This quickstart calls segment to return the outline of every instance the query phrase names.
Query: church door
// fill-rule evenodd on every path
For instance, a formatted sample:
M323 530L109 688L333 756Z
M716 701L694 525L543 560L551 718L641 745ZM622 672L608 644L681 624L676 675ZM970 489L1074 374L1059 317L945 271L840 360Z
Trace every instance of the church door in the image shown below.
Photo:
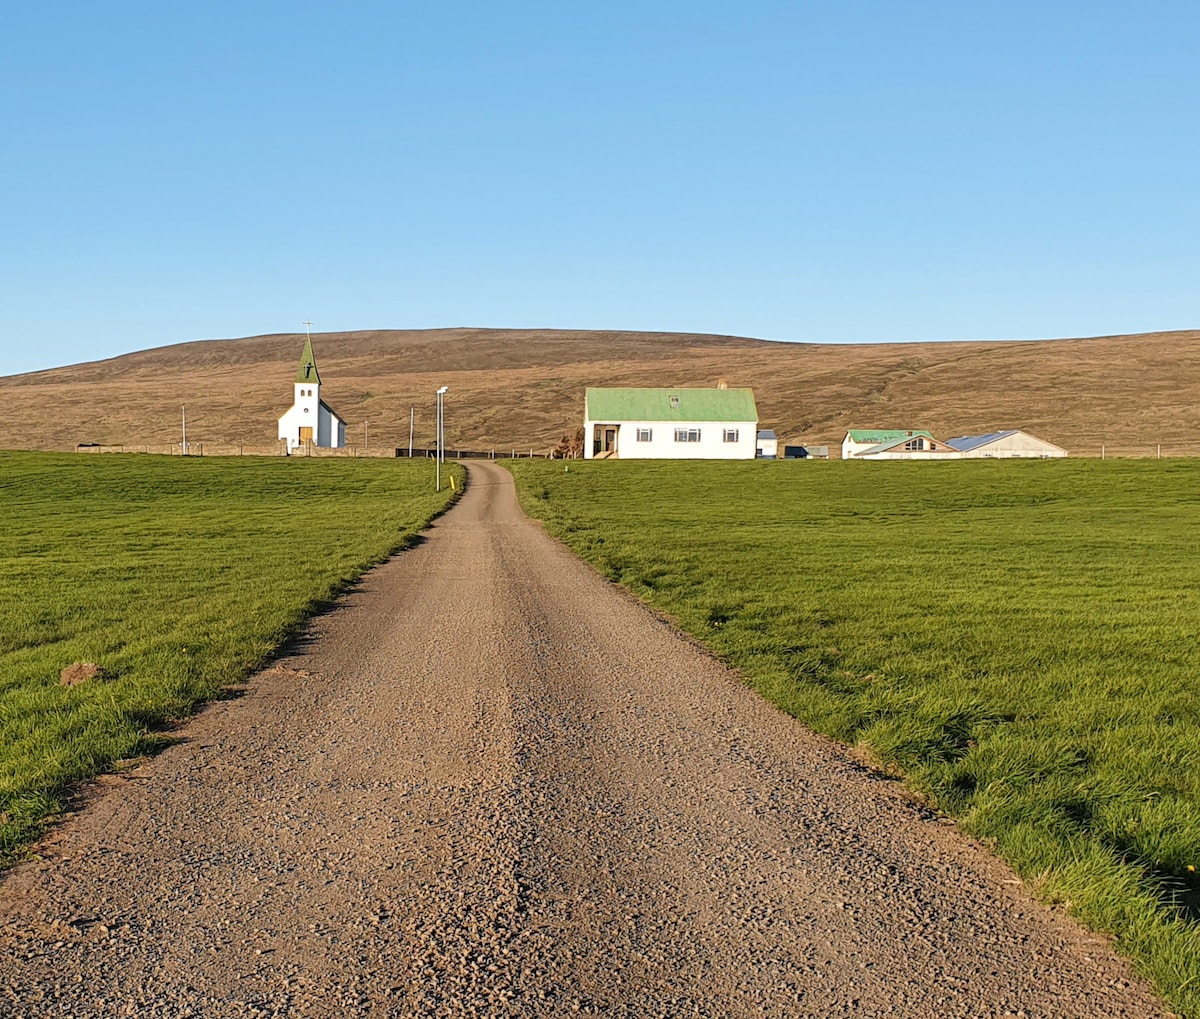
M313 439L313 429L311 426L307 427L302 426L300 429L300 439L301 443L311 442Z

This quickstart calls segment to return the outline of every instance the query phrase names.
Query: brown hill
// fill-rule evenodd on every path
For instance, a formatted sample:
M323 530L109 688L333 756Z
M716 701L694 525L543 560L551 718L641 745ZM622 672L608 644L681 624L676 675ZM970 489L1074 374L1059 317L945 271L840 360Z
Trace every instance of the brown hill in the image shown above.
M848 427L915 427L946 437L1010 427L1023 427L1078 454L1098 454L1103 443L1112 452L1150 454L1161 443L1164 455L1200 452L1200 331L1025 342L969 342L854 345L782 343L735 337L683 334L463 328L316 334L314 344L326 399L347 421L349 442L362 443L366 421L371 446L407 445L409 406L416 406L418 447L432 443L434 389L447 384L447 436L450 447L547 449L581 424L585 386L706 386L721 378L755 390L763 426L776 429L782 440L837 444ZM82 442L140 445L178 442L181 404L187 407L189 441L267 447L275 442L277 417L290 405L292 377L304 343L300 334L185 343L43 372L0 378L0 448L69 449Z

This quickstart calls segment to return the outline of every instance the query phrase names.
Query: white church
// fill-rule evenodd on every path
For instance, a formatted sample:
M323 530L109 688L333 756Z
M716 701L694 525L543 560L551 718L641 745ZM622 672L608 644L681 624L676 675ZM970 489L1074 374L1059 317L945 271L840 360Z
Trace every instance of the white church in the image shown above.
M307 338L300 364L294 380L294 404L279 420L278 439L287 441L289 452L311 446L335 448L345 447L345 423L320 396L321 382L312 348L311 338Z

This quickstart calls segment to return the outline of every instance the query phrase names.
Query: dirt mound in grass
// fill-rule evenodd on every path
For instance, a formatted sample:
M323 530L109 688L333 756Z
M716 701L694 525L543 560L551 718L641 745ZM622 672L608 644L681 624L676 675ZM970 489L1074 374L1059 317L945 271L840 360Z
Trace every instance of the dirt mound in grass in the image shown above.
M105 672L98 664L91 662L76 662L61 670L59 680L62 687L72 687L96 679L102 678Z

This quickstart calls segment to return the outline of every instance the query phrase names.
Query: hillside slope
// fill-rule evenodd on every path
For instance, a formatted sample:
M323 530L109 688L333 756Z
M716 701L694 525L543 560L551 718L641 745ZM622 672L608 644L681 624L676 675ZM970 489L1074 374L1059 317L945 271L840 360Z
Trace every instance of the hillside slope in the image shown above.
M459 328L436 330L387 330L313 335L325 399L347 420L349 442L362 443L365 423L370 445L407 445L409 406L416 406L416 445L433 443L433 391L447 384L447 439L450 447L546 449L582 423L583 390L590 385L709 386L721 378L755 390L763 426L777 429L782 440L837 444L847 427L915 427L946 436L1020 426L1080 454L1098 453L1102 444L1125 453L1200 453L1200 331L1025 342L969 342L854 345L781 343L744 338L688 334ZM179 441L180 406L186 404L190 442L259 445L275 442L277 418L291 403L291 380L303 346L303 335L282 334L171 345L95 362L0 379L0 395L8 412L0 417L0 448L70 449L80 442L155 444Z

